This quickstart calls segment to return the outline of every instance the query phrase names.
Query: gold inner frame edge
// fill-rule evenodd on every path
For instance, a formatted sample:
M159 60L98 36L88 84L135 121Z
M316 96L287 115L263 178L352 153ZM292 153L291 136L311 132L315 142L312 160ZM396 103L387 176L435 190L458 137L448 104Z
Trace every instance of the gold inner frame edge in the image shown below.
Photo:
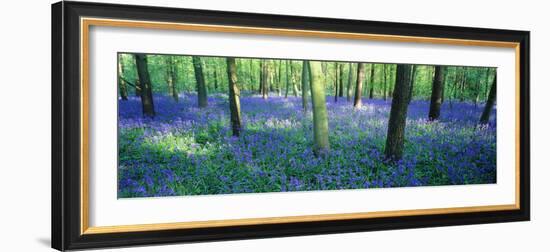
M113 19L92 18L82 17L80 21L81 95L81 177L80 201L81 210L80 235L129 232L152 231L248 225L275 224L299 222L327 221L424 215L499 211L520 209L520 124L519 120L520 112L520 44L516 42L459 39L393 35L321 31L313 30L285 29L242 26L212 25L189 23L179 23ZM515 103L516 108L515 115L516 136L515 157L515 204L444 208L422 209L387 211L310 215L273 217L182 222L89 227L89 220L89 118L89 26L120 27L154 29L195 31L285 36L350 39L391 42L407 42L437 44L515 48L515 84L516 88Z

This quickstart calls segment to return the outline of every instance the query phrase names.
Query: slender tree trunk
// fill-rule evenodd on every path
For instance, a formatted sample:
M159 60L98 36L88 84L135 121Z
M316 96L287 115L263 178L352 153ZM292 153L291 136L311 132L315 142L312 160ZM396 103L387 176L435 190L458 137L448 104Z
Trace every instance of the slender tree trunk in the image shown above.
M268 98L269 86L270 70L270 66L268 61L265 61L263 64L263 68L262 87L262 97L263 99L267 99Z
M152 91L152 85L150 81L149 71L148 70L147 59L146 55L142 54L134 54L135 58L137 70L140 86L140 90L142 107L142 111L144 116L153 117L155 116L154 104L153 100Z
M325 156L328 152L330 148L328 136L329 136L328 121L328 117L326 103L325 89L323 86L321 63L316 61L309 61L309 70L311 86L312 107L313 115L314 144L313 149L316 156Z
M285 70L286 77L286 81L285 94L285 98L289 97L288 96L290 83L289 68L289 64L290 66L289 62L291 61L287 60L285 63L285 67L286 71Z
M119 55L118 62L118 74L119 78L118 79L119 91L121 99L122 100L128 100L127 87L126 83L123 81L124 75L124 66L123 62L122 55Z
M375 64L372 64L371 68L370 77L370 86L369 99L373 99L374 95L373 92L374 94L374 72Z
M354 107L357 108L361 108L362 104L361 96L362 94L362 87L365 76L365 63L358 63L357 76L355 93L354 102Z
M231 57L226 57L227 65L227 69L229 88L229 97L230 113L232 132L233 136L239 136L241 129L241 122L240 99L240 91L237 83L238 83L236 71L236 66L235 59Z
M308 74L309 76L308 69L308 65L309 65L308 61L303 61L302 72L302 77L301 81L302 85L302 107L304 112L306 112L308 108L307 103L308 103L307 99L308 95Z
M135 96L140 97L141 97L141 90L138 88L136 87L141 87L141 84L139 80L139 76L136 70L136 74L137 76L135 85L137 85L134 88L135 92ZM134 64L134 66L137 70L137 64L135 54L134 57L132 57Z
M253 89L254 79L253 62L254 60L253 59L249 59L249 80L250 78L249 90ZM244 89L244 84L243 87Z
M349 67L348 71L348 75L347 92L347 101L350 102L351 100L352 92L353 74L353 70L352 63L348 63L348 67Z
M339 89L338 79L339 81L338 74L338 63L335 63L334 68L334 86L335 90L334 95L334 102L337 102L338 98Z
M282 94L282 67L283 63L282 65L282 60L279 60L278 63L278 70L279 68L278 75L278 96L281 96Z
M217 69L215 69L214 72L214 88L217 92L218 88L218 82Z
M496 81L497 77L496 74L491 85L490 91L485 106L484 110L480 118L479 124L487 124L489 121L491 113L496 101Z
M172 56L165 56L166 77L169 93L176 102L178 102L178 93L175 86L175 81L176 79L174 61Z
M385 63L383 66L384 79L383 77L383 98L385 102L387 99L387 66Z
M296 81L295 70L294 63L293 65L291 60L291 67L290 65L291 71L291 81L293 89L293 94L296 98L298 96L298 92L299 92Z
M405 64L399 64L397 67L397 77L396 84L393 96L388 127L388 131L385 149L385 155L388 160L400 160L403 156L406 121L408 106L408 96L411 80L411 65Z
M263 96L263 87L265 76L265 63L263 59L260 59L260 73L259 75L260 79L259 84L259 88L258 93Z
M417 68L416 64L411 67L412 76L411 74L411 83L408 96L408 102L410 103L412 101L414 93L413 92L416 76Z
M198 106L202 108L203 107L207 107L208 103L207 99L207 95L206 86L203 73L202 65L200 57L194 56L192 58L195 76L197 86L198 100Z
M430 108L428 117L430 121L438 120L440 116L440 111L442 102L444 78L445 74L445 70L443 66L435 66L435 75L432 82L432 90L430 104Z
M343 64L339 64L339 85L339 97L343 97L344 95L344 69L345 65Z

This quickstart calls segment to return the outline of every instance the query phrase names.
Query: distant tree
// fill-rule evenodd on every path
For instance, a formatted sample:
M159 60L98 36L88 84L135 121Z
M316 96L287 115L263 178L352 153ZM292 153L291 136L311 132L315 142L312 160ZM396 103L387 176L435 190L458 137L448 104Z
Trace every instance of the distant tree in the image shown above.
M485 107L479 121L480 124L488 124L491 113L496 101L496 78L496 74L491 85L490 91L486 102Z
M330 148L328 136L329 135L328 122L328 116L326 106L325 88L323 86L321 63L317 61L309 61L309 70L311 86L312 107L313 115L314 146L313 147L314 154L318 156L323 156L327 154Z
M371 64L370 79L369 77L370 86L369 99L373 99L374 95L374 74L375 64Z
M403 155L405 130L406 124L406 119L408 107L408 97L411 81L411 65L405 64L399 64L397 67L397 73L395 89L394 89L387 134L385 149L385 155L388 160L400 160Z
M285 98L287 98L288 97L290 82L289 69L290 71L289 66L290 65L289 62L291 61L287 60L285 63L285 67L286 71L285 70L286 76L286 81L285 94Z
M432 89L431 96L429 113L428 117L430 121L438 120L440 116L440 110L442 102L443 96L443 88L445 80L445 68L442 66L435 66L435 75L432 82Z
M295 67L292 61L290 61L291 75L291 81L293 88L293 93L295 97L297 97L299 92L298 87L296 81L296 74Z
M139 81L140 89L140 94L142 106L142 112L144 116L153 117L155 116L154 104L153 100L152 91L152 85L150 79L147 61L147 56L143 54L134 54Z
M278 86L278 96L281 96L282 92L282 65L282 60L279 60L278 63L278 82L277 80Z
M417 66L416 65L412 65L411 70L412 73L411 78L411 83L408 96L409 96L408 100L409 104L411 100L412 101L414 93L413 91L416 79Z
M355 90L354 105L355 108L361 108L362 104L361 96L362 94L362 86L365 76L365 63L358 63L357 74L356 86Z
M122 100L128 100L127 95L128 97L127 90L127 86L125 81L124 80L124 67L122 55L119 55L118 60L118 80L119 90L120 96Z
M241 122L240 99L240 93L238 85L237 74L235 59L231 57L226 57L227 65L227 69L229 88L229 97L230 113L232 132L233 136L239 136L241 129Z
M196 81L196 88L198 95L198 106L202 108L203 107L207 107L208 103L207 98L207 93L205 81L203 73L202 64L200 57L196 56L192 56L192 60L194 69L194 73Z
M344 95L344 64L338 64L339 66L339 73L338 71L339 79L339 97L343 97Z
M339 85L338 80L339 80L338 75L339 74L338 63L335 62L334 65L334 86L335 90L334 95L334 102L337 102L338 98L339 89Z
M214 88L217 92L218 90L218 84L219 86L218 81L217 68L215 68L213 72L214 76Z
M348 73L347 94L347 100L348 102L351 101L352 92L353 74L353 70L352 63L349 63L348 66L349 66Z
M384 101L387 100L387 66L385 63L383 66L383 72L384 76L383 81L383 97Z
M308 74L309 76L308 69L308 61L303 61L302 68L302 77L301 81L302 87L302 107L304 112L307 111L308 105L307 107L308 85Z
M168 86L169 93L176 102L178 102L178 94L175 81L177 80L175 65L174 60L172 56L164 56L165 61L166 75L166 79Z

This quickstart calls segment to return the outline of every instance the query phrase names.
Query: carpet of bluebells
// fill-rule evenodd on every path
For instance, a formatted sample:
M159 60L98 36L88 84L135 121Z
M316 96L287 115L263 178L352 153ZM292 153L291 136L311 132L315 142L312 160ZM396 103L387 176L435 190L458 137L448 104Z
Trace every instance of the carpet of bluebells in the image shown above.
M475 184L496 183L496 128L494 111L489 125L477 126L477 122L483 108L469 103L445 102L442 108L440 121L434 122L427 121L429 101L412 101L408 111L404 159L397 162L386 161L383 154L391 101L363 99L364 107L356 111L344 96L336 104L332 98L327 98L331 151L326 157L316 157L312 151L312 113L303 114L301 106L301 98L272 96L265 100L258 96L250 95L241 97L243 130L240 138L232 137L229 121L229 108L227 97L222 95L210 95L208 108L198 109L196 94L181 94L178 104L168 96L154 95L157 116L153 119L142 117L140 100L136 96L126 101L119 101L119 137L118 198L137 197L296 191L317 190Z

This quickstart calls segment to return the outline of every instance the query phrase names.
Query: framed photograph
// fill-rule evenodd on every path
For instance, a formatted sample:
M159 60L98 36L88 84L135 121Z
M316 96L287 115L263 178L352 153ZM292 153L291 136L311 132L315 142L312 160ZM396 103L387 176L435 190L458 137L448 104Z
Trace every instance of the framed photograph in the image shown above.
M177 242L189 242L488 223L529 220L529 142L529 31L520 31L259 14L64 1L52 5L52 248L63 250Z

